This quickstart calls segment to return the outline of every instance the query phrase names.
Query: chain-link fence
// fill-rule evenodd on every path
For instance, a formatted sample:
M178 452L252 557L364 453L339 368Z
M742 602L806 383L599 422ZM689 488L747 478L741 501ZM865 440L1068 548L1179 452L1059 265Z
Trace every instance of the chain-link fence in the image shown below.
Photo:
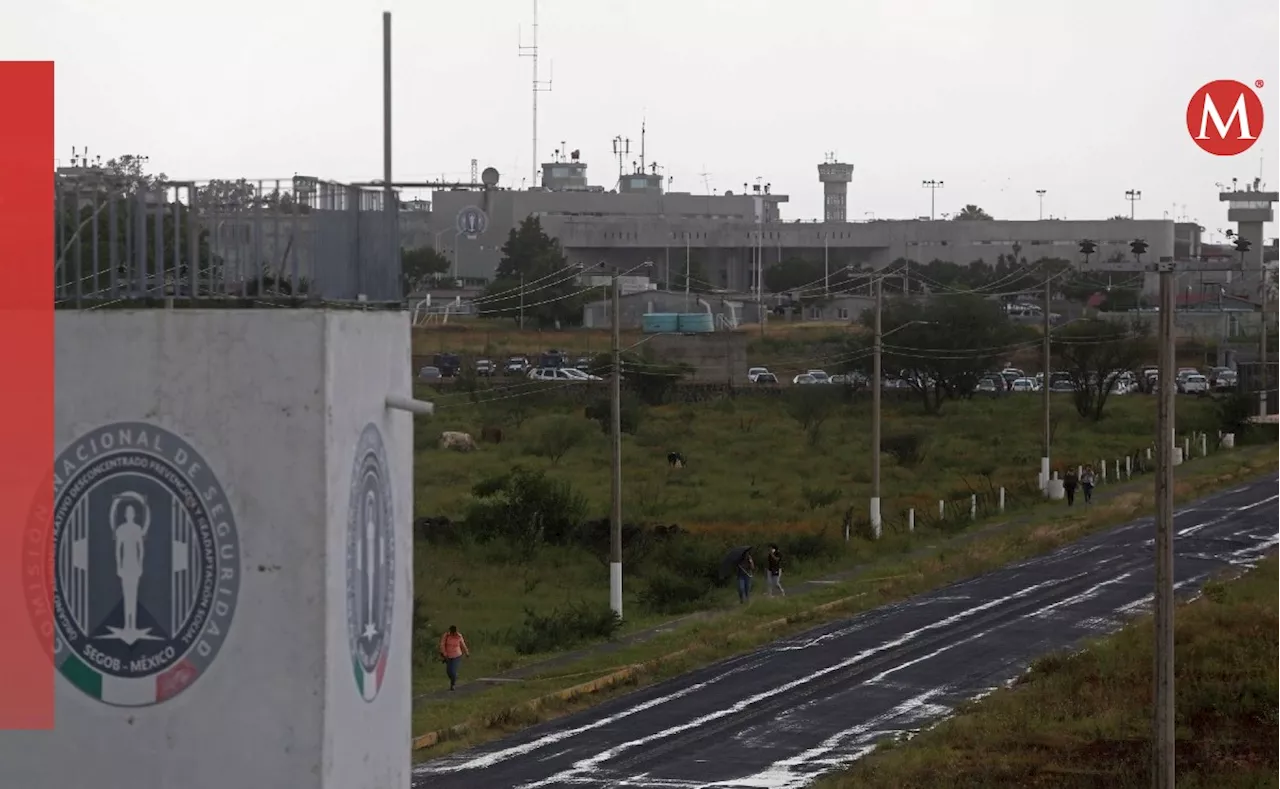
M83 172L57 175L55 190L55 302L58 307L71 308L187 303L213 307L221 304L402 303L397 209L386 210L384 192L310 178L264 181L175 182L128 176L85 167Z

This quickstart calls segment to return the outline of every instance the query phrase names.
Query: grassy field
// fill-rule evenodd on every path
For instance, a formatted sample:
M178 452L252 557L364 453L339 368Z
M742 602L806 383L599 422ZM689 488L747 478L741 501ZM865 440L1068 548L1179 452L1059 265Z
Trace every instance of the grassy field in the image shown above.
M466 730L447 733L436 746L418 753L420 758L431 758L499 736L729 656L824 621L837 619L1052 550L1097 530L1151 513L1151 491L1122 494L1089 510L1077 509L1067 514L1060 505L1040 504L1027 522L979 535L961 544L951 544L937 531L919 541L924 553L904 558L895 551L863 555L869 563L863 576L798 598L754 600L750 606L724 606L720 613L638 644L588 655L515 684L502 684L471 696L428 700L414 705L413 732L419 734L465 724ZM1275 448L1263 447L1218 454L1182 467L1175 488L1177 500L1185 501L1275 468ZM454 571L474 577L474 586L494 610L489 611L470 596L459 603L492 623L511 616L511 605L496 596L495 590L509 583L502 570L478 562ZM464 669L472 677L520 661L500 637L484 642L471 635L475 656ZM628 680L600 693L563 700L543 701L530 708L528 702L628 666L640 666ZM427 664L415 673L415 685L424 690L442 688L440 664ZM436 580L420 577L420 583L430 584L429 596L449 598ZM527 603L536 605L537 595L548 593L535 589ZM419 562L440 561L429 551ZM815 606L833 604L820 614L812 613ZM597 587L603 583L604 573L590 579ZM520 571L507 566L506 575L518 575ZM662 657L683 652L671 660Z
M822 789L889 787L1104 787L1120 789L1151 786L1149 756L1154 628L1149 618L1074 655L1055 655L1039 660L1015 688L997 692L908 743L879 748L848 772L820 782ZM1280 685L1277 670L1277 561L1273 556L1239 579L1209 583L1200 598L1179 608L1176 617L1177 782L1180 788L1277 787L1277 696Z
M864 520L870 488L869 406L864 402L841 403L810 437L780 399L747 398L643 409L634 434L624 436L624 519L633 524L679 524L686 533L678 540L627 541L626 620L618 632L596 615L607 603L607 540L596 539L522 549L505 540L481 541L459 537L418 541L415 560L421 629L435 631L454 623L465 631L476 655L466 668L468 677L488 676L576 646L654 625L684 612L732 607L734 592L705 579L730 545L778 542L787 556L789 582L901 555L969 528L969 495L981 493L980 518L997 518L995 489L1007 487L1007 517L1039 504L1039 494L1031 490L1038 467L1041 422L1039 397L949 403L941 417L924 416L913 402L886 405L885 446L899 446L899 456L883 455L885 532L881 540L842 539L846 513ZM416 425L415 515L462 520L476 501L473 486L522 466L568 486L584 499L583 518L607 518L610 486L607 437L579 406L517 397L476 404L464 392L422 392L437 403L437 415ZM1116 457L1149 444L1155 413L1148 397L1115 397L1108 417L1098 424L1080 420L1066 401L1058 405L1054 432L1055 460L1075 464ZM502 426L504 440L467 454L436 448L440 431L459 430L478 436L486 425ZM1178 409L1180 429L1216 430L1212 403L1188 398ZM427 662L415 683L420 692L439 686L438 671ZM579 437L557 460L545 455L567 432ZM689 466L672 470L665 457L673 449L684 453ZM917 508L916 532L906 532L905 512ZM936 516L940 497L952 503L943 521ZM429 660L430 643L418 650Z

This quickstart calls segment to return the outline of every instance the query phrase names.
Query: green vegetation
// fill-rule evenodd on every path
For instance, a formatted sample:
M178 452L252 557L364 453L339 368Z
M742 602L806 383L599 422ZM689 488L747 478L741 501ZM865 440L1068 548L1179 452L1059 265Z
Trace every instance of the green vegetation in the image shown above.
M426 759L479 743L736 654L815 625L848 616L1052 550L1099 530L1151 513L1150 489L1108 495L1105 491L1097 506L1065 513L1060 505L1042 504L1017 521L980 527L965 538L951 539L934 531L932 541L906 557L895 551L861 554L865 559L858 574L834 584L820 584L814 591L781 599L757 598L748 607L724 604L714 611L634 642L599 645L555 664L533 669L518 683L503 683L475 694L424 699L414 706L413 733L442 732L439 740L418 754ZM1272 446L1217 454L1180 468L1174 496L1181 503L1275 468ZM504 568L476 565L466 570L468 604L487 624L502 619L494 607L511 606L488 590L488 584L502 581ZM527 661L522 658L493 658L489 649L509 657L513 652L497 643L476 651L465 672L473 678ZM563 698L548 695L609 675L627 666L633 669L629 677L608 687ZM565 598L528 581L530 607L553 606ZM415 685L424 690L441 688L439 664L427 664L426 672L415 672ZM545 555L554 571L581 571L582 566L563 561L558 552ZM600 586L606 576L600 570L583 572L576 580ZM470 599L473 587L485 596L485 602ZM868 544L855 540L854 551ZM419 552L419 566L429 558ZM448 600L433 589L428 594ZM788 584L794 592L797 577ZM506 574L521 572L507 567Z
M945 404L945 420L923 414L914 402L886 404L883 467L885 531L881 540L867 540L865 514L869 488L869 406L861 399L846 400L842 387L798 388L792 397L738 397L704 404L649 406L631 402L633 434L624 435L624 562L627 569L624 634L678 613L728 606L733 597L716 573L723 553L731 545L781 544L792 582L901 554L970 528L970 497L977 495L979 520L997 515L998 489L1004 487L1009 512L1035 507L1041 421L1038 398L979 399ZM422 392L438 404L437 416L416 425L416 512L426 533L417 546L417 588L433 628L457 623L467 634L476 657L466 670L474 678L520 665L538 654L609 636L614 626L583 614L607 606L609 438L585 412L601 407L525 389L523 396ZM1154 413L1146 397L1117 398L1103 423L1080 420L1063 402L1054 427L1055 461L1075 465L1138 452L1149 444ZM501 427L503 439L467 454L436 448L441 430L460 430L480 437L485 427ZM1179 409L1179 431L1216 429L1214 403L1189 398ZM548 617L583 623L581 637L564 634L529 654L529 631L548 628ZM667 452L680 451L688 462L683 469L667 465ZM916 531L906 531L907 509L916 509ZM945 517L938 517L938 499L947 501Z
M845 773L819 783L826 789L886 787L1112 787L1150 787L1150 742L1153 624L1147 619L1076 654L1044 657L1013 689L997 692L906 744L883 746ZM1210 582L1199 599L1180 608L1176 615L1177 777L1179 787L1275 787L1278 766L1276 701L1280 680L1277 671L1277 561L1273 556L1238 580Z

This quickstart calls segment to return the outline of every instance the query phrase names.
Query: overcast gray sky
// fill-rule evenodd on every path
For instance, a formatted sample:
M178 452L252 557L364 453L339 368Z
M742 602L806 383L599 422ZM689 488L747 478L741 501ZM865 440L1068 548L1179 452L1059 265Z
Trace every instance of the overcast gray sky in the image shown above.
M1280 186L1279 4L1268 0L541 0L540 39L542 73L555 79L551 92L540 94L540 159L562 143L581 150L596 183L613 184L617 171L610 140L629 136L636 159L642 118L647 120L647 158L662 165L677 191L736 190L760 177L793 198L783 216L812 219L822 211L816 167L828 150L857 167L850 189L850 219L927 216L930 197L921 180L939 179L938 213L976 202L998 218L1035 219L1038 189L1046 189L1045 214L1079 220L1128 212L1125 190L1141 189L1138 217L1189 216L1214 231L1228 225L1214 185L1235 177ZM502 171L505 186L531 176L530 60L517 56L518 30L529 44L533 0L307 0L128 0L3 0L0 57L57 61L57 151L68 158L73 144L103 155L146 153L156 168L181 179L289 177L295 172L342 180L378 178L381 172L381 10L393 11L396 180L468 177L471 158ZM1233 159L1210 156L1192 144L1183 121L1187 103L1199 85L1223 77L1266 84L1259 92L1269 117L1254 149Z

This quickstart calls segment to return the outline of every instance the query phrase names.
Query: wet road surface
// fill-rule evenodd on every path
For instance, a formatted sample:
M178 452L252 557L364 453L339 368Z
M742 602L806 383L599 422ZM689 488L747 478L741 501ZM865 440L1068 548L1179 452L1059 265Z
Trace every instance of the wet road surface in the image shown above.
M773 643L754 652L701 669L478 748L415 766L413 789L652 787L659 789L794 789L861 757L882 737L920 730L962 703L1015 679L1035 657L1114 630L1149 605L1154 582L1153 518L1146 518L1088 538L1049 554ZM1179 589L1189 594L1209 576L1232 564L1250 565L1277 545L1277 477L1271 476L1185 506L1175 515L1175 580Z

